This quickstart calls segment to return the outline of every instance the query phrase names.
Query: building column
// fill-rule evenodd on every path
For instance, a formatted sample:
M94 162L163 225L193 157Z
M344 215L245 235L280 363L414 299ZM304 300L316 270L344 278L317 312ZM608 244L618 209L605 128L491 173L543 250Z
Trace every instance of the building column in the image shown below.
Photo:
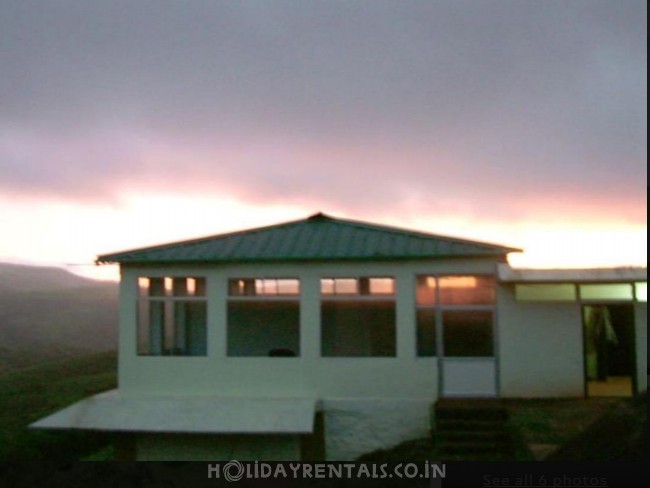
M415 276L410 272L399 272L396 277L396 332L397 346L396 350L398 359L413 360L417 357L416 342L416 323L415 300Z

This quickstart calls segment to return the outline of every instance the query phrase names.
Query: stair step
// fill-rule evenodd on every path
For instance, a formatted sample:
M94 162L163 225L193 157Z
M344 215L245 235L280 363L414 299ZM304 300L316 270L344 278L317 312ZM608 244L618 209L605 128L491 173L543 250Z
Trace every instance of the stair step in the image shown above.
M470 420L448 419L435 419L435 430L439 431L443 430L476 431L503 431L505 427L505 422L501 421L487 420Z
M465 442L463 443L447 443L440 445L437 452L445 454L480 453L497 453L499 454L512 453L513 449L512 445L508 443L501 444L487 443L477 443Z
M435 416L439 419L455 419L478 420L484 420L505 421L508 417L508 412L503 409L488 409L484 410L480 409L460 409L456 410L448 408L435 409Z
M441 399L434 405L432 420L432 431L431 435L436 447L436 453L439 459L450 460L479 460L486 461L509 460L513 459L515 454L514 442L508 427L508 412L498 400L490 399Z
M465 441L480 442L512 442L511 436L508 432L500 431L477 431L439 430L432 434L432 437L438 442L461 442Z
M513 454L509 453L468 453L458 454L442 453L436 452L436 459L442 462L463 461L513 461Z

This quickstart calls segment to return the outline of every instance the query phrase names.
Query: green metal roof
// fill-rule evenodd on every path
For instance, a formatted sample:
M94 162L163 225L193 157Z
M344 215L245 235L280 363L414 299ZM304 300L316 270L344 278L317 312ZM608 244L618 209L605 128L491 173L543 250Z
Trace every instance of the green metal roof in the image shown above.
M320 213L306 219L271 226L151 247L98 256L97 263L173 263L303 261L426 259L448 257L502 256L510 252L522 252L518 249L378 225L334 218Z

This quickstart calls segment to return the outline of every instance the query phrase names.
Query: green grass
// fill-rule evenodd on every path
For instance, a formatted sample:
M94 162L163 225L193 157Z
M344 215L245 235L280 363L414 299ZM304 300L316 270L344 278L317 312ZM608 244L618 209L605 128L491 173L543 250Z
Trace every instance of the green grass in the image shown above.
M109 445L111 440L109 435L100 433L67 431L48 431L28 429L28 425L37 420L88 396L116 387L116 353L100 353L72 359L54 361L22 370L5 374L0 376L0 460L73 460L83 458Z
M551 399L529 400L511 400L507 401L511 425L515 431L519 432L523 441L528 444L537 444L560 445L579 434L623 400L612 398L598 398L584 399Z
M421 438L404 442L391 448L376 450L362 455L355 460L359 462L398 462L396 461L407 462L431 461L436 459L436 450L431 438Z
M634 459L632 452L647 452L647 447L620 449L606 451L596 442L597 438L606 445L637 446L642 431L647 428L645 412L647 396L638 399L593 398L589 399L511 400L505 401L510 414L509 427L515 438L515 460L527 461L535 459L530 447L535 445L566 446L568 449L561 449L553 460L625 460ZM429 437L404 442L391 448L378 450L362 455L357 461L393 462L406 461L423 461L436 459L435 445ZM620 422L621 413L624 417L623 427L615 428ZM613 426L608 430L607 425Z
M619 401L606 410L598 419L577 435L563 443L561 447L550 454L546 459L556 461L617 461L621 460L636 461L646 461L648 454L647 438L648 434L647 413L647 391L636 397Z

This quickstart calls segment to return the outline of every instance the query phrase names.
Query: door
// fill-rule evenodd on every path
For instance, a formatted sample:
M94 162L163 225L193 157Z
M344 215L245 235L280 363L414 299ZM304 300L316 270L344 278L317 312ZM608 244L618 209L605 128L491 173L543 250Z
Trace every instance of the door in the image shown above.
M633 305L623 304L590 304L583 307L584 351L585 379L585 392L588 397L611 396L621 397L632 396L635 392L635 365L634 310Z
M445 310L441 312L442 320L442 347L439 352L440 366L441 396L448 397L496 397L496 366L494 336L494 310L488 309L458 310Z

